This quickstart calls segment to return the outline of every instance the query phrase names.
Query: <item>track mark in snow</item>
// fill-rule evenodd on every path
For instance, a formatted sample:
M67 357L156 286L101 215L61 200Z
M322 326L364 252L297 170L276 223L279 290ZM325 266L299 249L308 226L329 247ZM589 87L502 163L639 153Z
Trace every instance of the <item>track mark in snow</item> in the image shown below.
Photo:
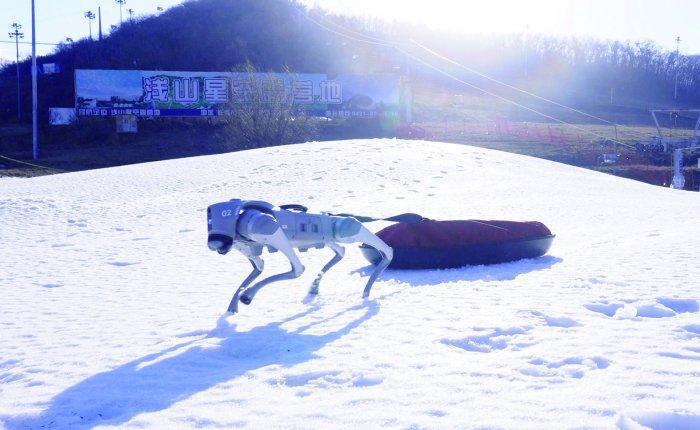
M610 361L602 357L584 357L572 356L559 361L551 361L541 358L534 358L529 362L532 366L521 369L520 372L526 376L541 377L552 377L557 378L566 377L578 379L582 378L589 371L594 370L605 369L610 366Z
M16 381L23 379L23 376L20 374L16 374L9 372L3 372L5 373L0 373L0 382L4 383L8 383Z
M600 303L593 303L584 305L584 307L591 311L603 314L609 317L614 316L617 310L623 307L624 305L619 303L615 303L609 304L605 302Z
M283 384L290 387L298 387L307 385L313 382L321 382L322 384L337 377L342 372L336 371L318 371L316 372L311 372L294 375L288 375L284 377Z
M636 316L646 318L660 318L671 317L677 314L674 311L658 303L645 303L636 305L632 304L625 305L625 307L616 313L616 317L621 318L627 318ZM620 312L622 311L629 311L627 312Z
M528 333L533 328L529 326L524 327L498 328L490 329L490 332L484 335L475 335L460 339L442 339L441 342L447 345L456 347L467 351L487 353L497 350L503 350L510 346L515 350L532 345L524 342L514 343L518 336ZM483 330L474 328L478 331Z
M532 314L541 317L549 327L557 327L568 328L580 326L582 325L580 323L568 317L562 316L557 317L553 316L549 316L538 311L531 311Z
M74 244L70 243L60 243L51 245L53 248L60 248L65 247L74 246Z
M119 267L124 267L132 265L138 264L138 262L122 262L116 261L114 262L109 262L108 264Z
M82 228L87 227L87 220L83 219L76 220L70 219L67 220L67 221L71 226L80 227Z
M596 285L605 285L622 286L626 286L627 284L626 282L612 281L605 279L605 277L601 277L599 278L595 277L591 277L586 279L580 278L580 280L585 281L591 284Z
M303 373L295 375L285 375L282 381L275 380L269 381L273 386L281 383L289 387L301 387L312 386L322 388L327 388L333 386L343 386L366 387L381 384L384 378L380 376L365 375L360 373L353 373L349 374L334 370L328 371L320 371Z
M700 428L700 415L671 412L655 412L631 417L621 416L616 423L619 430L639 430L641 425L645 429L670 429L687 430Z
M569 328L574 327L582 325L574 320L570 318L566 317L554 317L543 315L543 317L548 326L555 327Z
M664 297L656 299L659 303L677 313L691 313L700 311L700 303L697 301L699 300L689 299L662 298Z
M692 335L696 336L700 334L700 324L692 324L681 327L681 328Z
M659 318L672 317L680 313L698 312L700 306L697 300L693 299L687 299L665 298L661 297L651 301L644 301L624 303L609 303L606 301L591 303L584 305L589 310L619 319L630 319L638 317L645 318Z
M665 351L663 352L659 352L657 355L665 357L680 359L696 361L700 361L700 354L683 354L679 352L673 352Z
M51 289L52 288L57 288L63 286L60 284L53 283L50 283L42 285L42 287Z

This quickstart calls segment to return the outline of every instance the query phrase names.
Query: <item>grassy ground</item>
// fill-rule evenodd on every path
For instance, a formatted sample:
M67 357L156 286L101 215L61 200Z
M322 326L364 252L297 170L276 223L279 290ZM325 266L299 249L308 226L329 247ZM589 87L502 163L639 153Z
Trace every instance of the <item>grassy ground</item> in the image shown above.
M525 104L542 115L494 99L473 94L438 92L434 90L427 93L416 93L415 114L418 124L428 139L467 144L544 158L667 187L673 177L672 160L670 154L642 155L633 147L638 143L649 143L658 133L647 106L630 102L619 106L601 105L576 106L578 109L601 119L616 122L618 126L575 112L543 102ZM668 117L659 117L664 136L690 137L696 118L681 118L674 120ZM693 184L692 177L697 165L696 158L687 158L686 163L686 188L691 189L699 184ZM608 153L618 154L618 162L614 164L602 164L602 155ZM550 118L562 119L566 124L555 121ZM607 140L606 146L600 144Z

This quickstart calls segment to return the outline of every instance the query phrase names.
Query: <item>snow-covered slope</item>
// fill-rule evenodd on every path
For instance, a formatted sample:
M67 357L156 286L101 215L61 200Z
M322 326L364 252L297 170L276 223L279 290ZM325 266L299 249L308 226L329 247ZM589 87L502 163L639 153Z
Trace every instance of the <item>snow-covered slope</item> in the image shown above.
M0 180L0 427L19 428L157 427L176 428L248 426L252 428L450 428L491 427L700 428L700 336L698 244L700 240L699 194L665 189L537 159L460 145L396 140L365 140L297 145L36 178ZM386 216L408 211L439 219L481 218L543 221L558 235L548 257L507 264L440 271L387 271L376 284L369 302L360 298L368 270L357 248L349 247L346 259L327 274L315 301L304 301L309 284L332 252L318 249L301 255L307 270L302 278L269 286L235 317L220 318L234 289L250 269L240 254L217 255L206 248L205 207L233 197L308 205L312 209ZM287 264L279 254L266 255L268 273L286 270Z

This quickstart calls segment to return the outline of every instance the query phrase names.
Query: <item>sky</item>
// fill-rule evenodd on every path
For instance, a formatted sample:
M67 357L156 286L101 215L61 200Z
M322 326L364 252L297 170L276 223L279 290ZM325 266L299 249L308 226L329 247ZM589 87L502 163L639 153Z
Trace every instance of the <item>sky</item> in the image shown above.
M69 37L75 40L88 37L89 31L88 19L84 17L84 13L89 10L96 14L101 7L103 34L108 33L111 25L119 23L119 6L115 0L35 0L37 42L59 43ZM14 39L10 39L7 34L12 30L11 25L15 22L22 25L20 32L24 32L24 38L20 41L31 42L31 0L0 0L0 47L0 59L15 61L15 48ZM124 20L128 19L128 9L133 9L135 17L154 14L159 6L165 9L184 2L180 0L127 0L122 7ZM31 44L20 45L20 58L31 55ZM39 55L52 52L53 46L40 45L36 47ZM97 38L97 17L92 22L93 37ZM3 43L11 40L13 43Z
M419 1L397 0L300 0L309 6L318 5L335 12L393 20L423 23L431 27L471 33L517 33L524 32L557 35L591 36L599 39L633 40L651 40L668 49L675 49L675 37L681 37L681 52L685 54L700 54L700 0L586 0L441 0ZM37 20L37 41L57 43L70 37L76 40L88 36L88 21L83 15L89 9L95 13L100 5L102 10L103 30L108 30L110 25L119 23L119 7L115 0L35 0ZM24 41L31 41L31 19L30 0L0 0L0 29L10 31L12 22L23 24ZM134 10L136 16L156 13L156 7L168 8L183 2L183 0L126 0L123 10L125 19L129 8ZM15 46L11 43L0 43L0 58L7 60L15 58ZM20 57L28 56L31 51L31 45L20 45ZM51 46L38 46L39 55L50 52ZM0 36L0 41L10 41L4 31ZM97 20L93 20L93 34L97 34Z
M675 37L681 37L681 51L687 54L700 54L700 0L476 0L441 0L419 1L397 0L302 0L306 5L315 5L341 13L383 18L387 20L408 21L426 24L431 27L470 33L518 33L525 32L558 35L590 36L601 39L630 40L652 40L667 49L675 49Z

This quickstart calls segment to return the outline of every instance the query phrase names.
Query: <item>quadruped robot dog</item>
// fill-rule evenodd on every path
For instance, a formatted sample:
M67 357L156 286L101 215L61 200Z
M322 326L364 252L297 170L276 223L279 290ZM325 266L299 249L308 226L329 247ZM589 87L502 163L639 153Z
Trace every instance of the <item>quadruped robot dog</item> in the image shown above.
M299 205L283 205L277 208L269 203L261 201L245 201L234 199L229 201L213 204L207 209L208 227L208 248L223 255L234 248L247 257L253 266L253 270L235 292L228 308L229 312L234 313L238 312L238 301L249 305L259 290L270 283L300 277L305 270L298 257L295 248L302 252L312 248L329 248L336 254L321 270L310 287L309 294L317 294L320 282L324 274L344 257L345 249L339 244L359 242L376 250L381 256L364 289L363 297L368 297L372 286L377 278L391 262L393 257L393 249L365 227L355 217L325 213L315 214L307 213L306 207ZM271 276L251 285L264 269L264 263L261 257L264 246L271 252L281 251L292 265L290 271Z

